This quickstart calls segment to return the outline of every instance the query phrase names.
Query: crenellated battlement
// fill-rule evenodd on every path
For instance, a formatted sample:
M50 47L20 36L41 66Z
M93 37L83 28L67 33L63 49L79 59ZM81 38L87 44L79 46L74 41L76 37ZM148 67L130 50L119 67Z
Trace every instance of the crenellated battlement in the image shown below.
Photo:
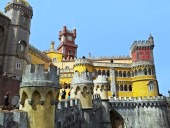
M111 105L112 103L112 107L115 106L113 107L126 106L133 106L131 107L140 106L166 106L169 99L170 99L169 97L161 96L153 96L151 97L111 97L110 100Z
M94 60L114 60L112 59L118 60L122 60L120 59L126 60L127 58L127 60L132 58L128 55L120 55L118 56L101 56L99 57L95 56L97 57L94 56L89 58L89 59Z
M58 87L59 79L59 70L56 66L50 65L48 70L46 73L44 70L44 64L35 65L35 66L31 64L32 65L27 65L26 68L24 75L23 73L22 81L20 86L22 87L29 86L45 86Z
M30 7L29 3L24 0L11 0L11 2L8 2L7 6L5 8L5 12L10 11L8 10L13 9L17 11L17 10L21 10L31 18L32 18L33 14L33 10L31 6Z
M80 100L78 99L71 99L69 100L60 100L59 104L58 102L58 107L56 107L60 110L61 109L65 109L63 108L67 109L68 108L78 106L76 107L81 107Z
M142 40L134 41L130 49L132 51L136 48L142 49L143 48L148 47L152 49L154 47L154 43L152 39L152 41L148 39L149 40ZM149 36L149 38L150 38L150 37Z
M92 73L90 72L80 72L82 73L79 72L75 72L72 80L72 84L93 84Z
M90 59L84 58L79 58L75 60L75 62L74 66L85 64L83 65L92 65L92 63Z
M98 75L98 76L94 81L93 79L94 84L107 84L108 83L108 79L106 75Z

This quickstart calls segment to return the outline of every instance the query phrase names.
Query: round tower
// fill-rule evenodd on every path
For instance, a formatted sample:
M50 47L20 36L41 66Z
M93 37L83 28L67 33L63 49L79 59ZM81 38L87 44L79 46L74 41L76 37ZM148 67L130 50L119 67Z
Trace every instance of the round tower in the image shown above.
M13 74L21 77L22 74L28 61L28 53L29 43L30 31L31 21L33 14L33 12L32 8L26 0L12 0L6 5L5 10L5 14L10 20L10 24L8 30L8 37L6 42L6 46L4 56L3 72L5 72ZM10 63L6 63L9 61L10 59Z
M44 65L35 65L37 66L31 65L27 65L26 68L24 75L23 73L22 81L20 87L20 110L26 111L28 114L28 116L30 128L54 128L55 120L55 102L58 98L58 89L59 75L57 71L57 67L53 66L50 66L48 70L48 72L44 72Z
M74 66L74 71L77 72L81 72L79 73L84 72L93 72L93 66L91 60L84 57L82 58L76 59Z
M108 86L109 88L107 77L106 75L97 75L99 76L95 79L97 80L92 81L94 82L94 94L100 94L101 99L104 100L108 100Z
M80 100L82 108L92 108L92 100L93 90L93 86L92 73L90 72L75 72L72 80L71 87L71 98L78 98Z
M131 47L131 51L132 61L131 68L132 86L131 90L130 88L124 88L123 91L130 90L134 91L133 92L133 96L135 97L144 96L158 96L159 92L158 91L158 85L156 77L155 67L154 62L154 57L153 53L154 45L154 40L151 34L148 39L148 40L139 41L135 41ZM126 87L128 86L123 86Z
M101 121L102 119L101 123L102 122L101 126L102 128L104 127L111 128L110 116L108 115L110 115L109 112L109 104L108 91L108 87L109 85L108 80L106 75L97 75L99 76L95 79L97 80L92 81L94 82L94 94L100 94L101 99L102 103L102 113L101 111L102 116Z
M83 58L78 58L80 59L75 60L75 63L73 67L74 67L74 72L75 72L72 80L71 87L71 98L76 98L80 99L82 107L83 108L90 108L92 107L92 103L93 87L93 83L92 74L93 68L92 63L88 58L87 60L84 56Z

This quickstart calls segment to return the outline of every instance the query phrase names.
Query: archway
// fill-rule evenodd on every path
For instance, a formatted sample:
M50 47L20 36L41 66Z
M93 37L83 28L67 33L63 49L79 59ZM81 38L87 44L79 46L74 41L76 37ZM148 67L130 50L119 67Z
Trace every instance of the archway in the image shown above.
M110 112L110 119L112 128L125 128L124 123L124 121L122 117L116 110L112 109Z

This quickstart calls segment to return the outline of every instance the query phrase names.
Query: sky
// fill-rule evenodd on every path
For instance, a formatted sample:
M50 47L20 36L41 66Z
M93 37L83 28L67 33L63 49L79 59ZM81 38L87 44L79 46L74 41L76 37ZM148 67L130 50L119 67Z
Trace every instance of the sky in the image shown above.
M170 43L170 0L104 0L47 0L27 0L33 8L34 14L31 27L30 43L36 47L40 50L45 50L49 49L51 41L55 41L55 48L59 45L58 35L58 31L61 30L64 25L66 25L68 29L73 30L71 29L76 28L77 32L76 44L78 44L78 57L87 56L89 52L93 56L109 56L130 55L130 47L135 40L147 40L151 33L154 38L155 44L154 53L156 72L158 82L159 86L159 90L161 94L168 96L168 90L170 90L170 67L169 69L170 63L169 51ZM4 11L5 4L11 0L0 0L0 10Z

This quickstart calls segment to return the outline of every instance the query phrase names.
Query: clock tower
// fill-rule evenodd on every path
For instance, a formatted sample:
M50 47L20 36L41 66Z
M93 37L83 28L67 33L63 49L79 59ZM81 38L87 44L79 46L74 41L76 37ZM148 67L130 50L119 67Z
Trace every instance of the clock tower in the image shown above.
M61 31L59 31L59 36L60 44L57 49L59 51L63 54L63 58L67 59L67 58L71 59L69 58L73 58L77 57L77 51L78 45L75 44L76 33L76 29L70 30L69 31L65 25Z

